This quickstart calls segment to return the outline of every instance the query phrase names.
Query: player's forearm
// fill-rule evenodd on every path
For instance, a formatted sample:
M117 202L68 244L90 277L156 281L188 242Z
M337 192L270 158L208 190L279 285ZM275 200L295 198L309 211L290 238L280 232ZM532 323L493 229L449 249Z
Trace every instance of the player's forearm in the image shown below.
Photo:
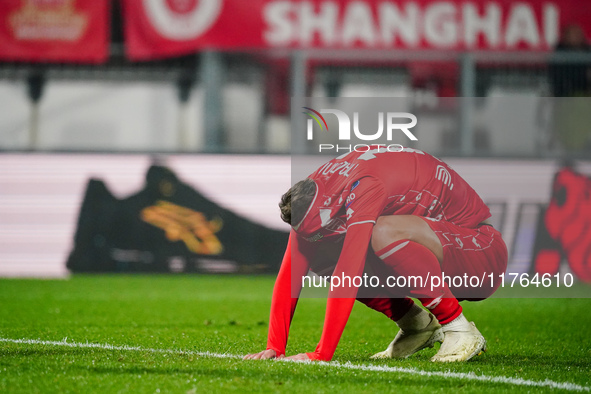
M350 282L343 281L342 286L331 288L328 299L322 337L314 353L308 353L308 357L313 360L328 361L332 359L349 317L359 289ZM364 223L353 227L348 231L341 254L333 275L339 277L346 275L351 277L360 276L363 272L366 255L373 225L368 223Z
M291 320L297 303L297 298L290 298L288 293L285 297L285 295L278 295L274 292L273 299L281 298L282 302L273 302L271 307L269 329L267 343L267 349L275 350L277 356L284 355L288 338Z
M331 360L335 352L351 312L355 300L354 296L353 298L328 298L327 305L326 318L324 323L323 332L321 339L314 353L308 353L308 357L312 360L327 361Z
M289 333L290 324L297 304L299 292L301 289L301 281L291 280L299 275L303 275L308 271L308 267L302 256L297 253L297 241L294 234L291 233L279 273L274 286L270 313L267 348L275 350L277 356L284 355ZM294 259L292 259L292 249L296 249ZM292 298L292 294L297 296Z

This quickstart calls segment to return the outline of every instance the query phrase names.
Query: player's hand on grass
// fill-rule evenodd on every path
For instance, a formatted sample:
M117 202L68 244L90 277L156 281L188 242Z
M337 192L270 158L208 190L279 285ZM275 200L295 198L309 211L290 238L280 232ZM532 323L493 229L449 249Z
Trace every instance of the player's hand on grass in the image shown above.
M311 361L311 360L307 353L299 353L301 354L292 355L294 356L285 357L285 360L300 361Z
M252 354L248 354L242 358L245 360L261 360L272 359L277 357L276 351L272 349L268 349L257 353Z

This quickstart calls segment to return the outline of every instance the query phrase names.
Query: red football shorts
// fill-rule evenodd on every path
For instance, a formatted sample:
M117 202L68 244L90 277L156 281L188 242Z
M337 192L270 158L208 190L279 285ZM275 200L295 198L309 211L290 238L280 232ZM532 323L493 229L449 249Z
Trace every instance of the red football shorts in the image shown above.
M483 224L476 228L466 228L444 221L435 221L428 218L422 217L438 237L443 248L443 259L441 266L443 279L447 282L454 296L459 299L470 299L475 300L489 298L500 285L507 266L508 255L506 246L499 231L490 225Z

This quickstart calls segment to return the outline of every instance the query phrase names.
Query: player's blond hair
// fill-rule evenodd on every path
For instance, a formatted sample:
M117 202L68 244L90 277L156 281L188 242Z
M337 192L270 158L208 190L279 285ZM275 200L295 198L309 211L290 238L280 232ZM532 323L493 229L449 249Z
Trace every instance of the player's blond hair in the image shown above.
M307 178L293 185L281 198L279 205L281 212L281 217L284 222L295 226L301 222L314 198L316 191L316 185L312 179Z

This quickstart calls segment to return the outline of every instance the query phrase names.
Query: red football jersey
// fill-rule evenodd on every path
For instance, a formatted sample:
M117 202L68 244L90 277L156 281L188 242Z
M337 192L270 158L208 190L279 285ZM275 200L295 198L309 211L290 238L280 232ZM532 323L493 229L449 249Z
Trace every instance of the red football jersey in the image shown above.
M317 192L313 202L302 222L295 227L296 232L310 242L315 242L327 237L342 237L352 225L368 222L374 223L379 216L388 215L414 215L426 217L436 220L444 220L463 227L474 228L480 223L490 217L490 211L475 191L452 169L445 163L434 157L421 151L407 148L399 152L388 152L383 148L362 152L352 152L334 159L322 166L309 176L317 184Z
M284 260L274 288L267 348L275 350L278 355L284 354L290 324L297 302L297 295L301 289L301 281L298 276L304 275L310 265L304 250L313 245L320 247L324 242L339 241L344 237L342 251L332 274L336 276L358 276L362 274L374 224L380 215L416 215L438 220L444 220L463 227L475 228L480 223L490 217L490 211L478 195L456 172L443 162L432 156L420 151L408 148L398 152L389 152L383 148L362 152L352 152L334 159L322 166L308 177L316 182L316 194L302 221L294 226ZM358 289L353 287L342 287L330 290L322 336L315 352L307 354L312 360L331 360L351 311Z

